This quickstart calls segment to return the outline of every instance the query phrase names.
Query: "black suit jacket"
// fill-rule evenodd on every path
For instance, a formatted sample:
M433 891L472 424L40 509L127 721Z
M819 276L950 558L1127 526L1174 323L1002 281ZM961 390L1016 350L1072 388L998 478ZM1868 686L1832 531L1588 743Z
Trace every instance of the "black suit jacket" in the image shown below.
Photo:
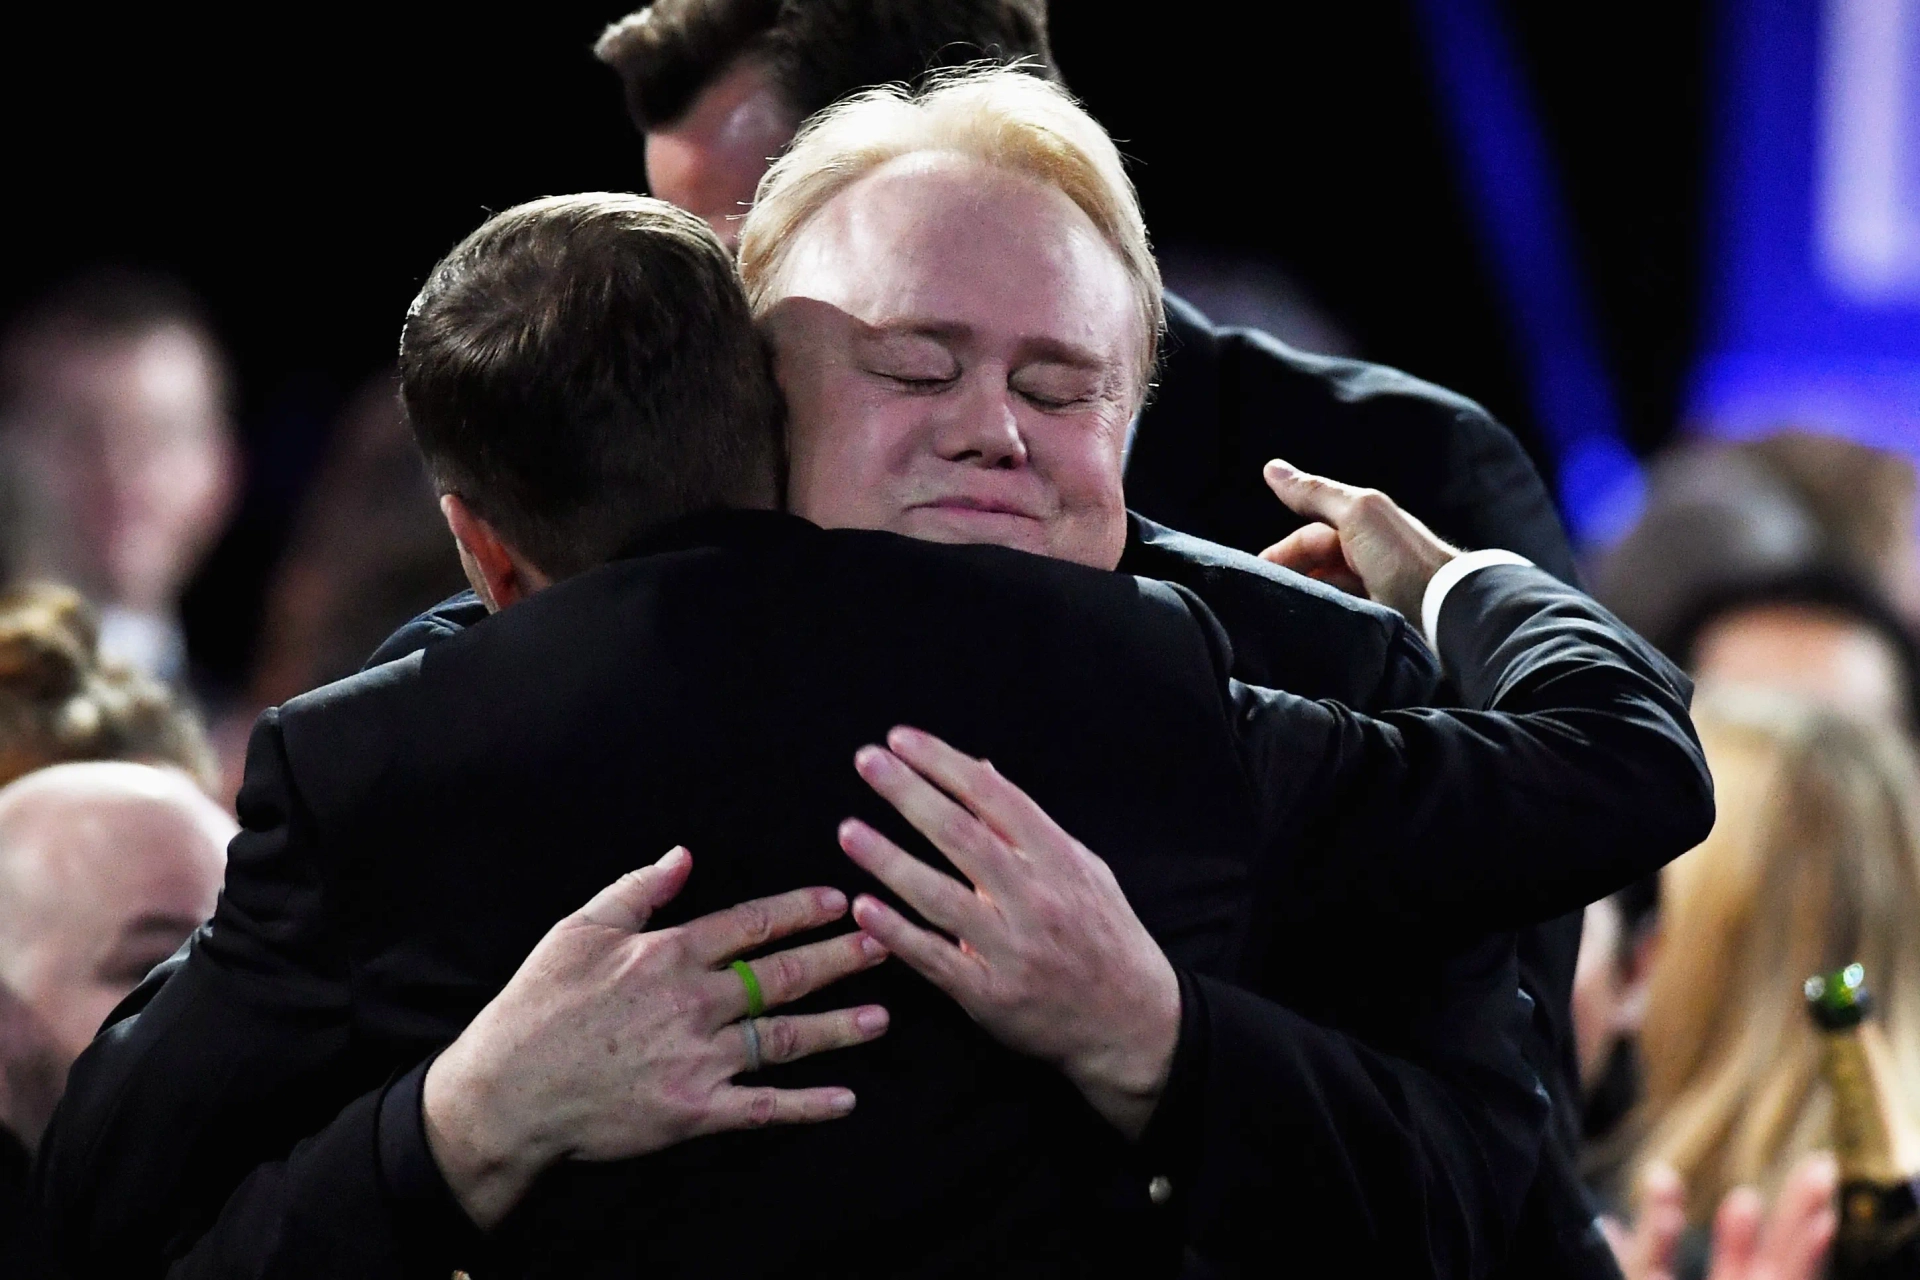
M1302 523L1273 499L1259 473L1268 457L1283 457L1306 470L1383 490L1448 540L1467 548L1498 547L1518 552L1569 584L1578 583L1573 558L1547 490L1518 441L1476 403L1387 367L1297 351L1258 331L1217 327L1190 304L1167 298L1168 329L1160 387L1141 417L1125 482L1130 507L1155 521L1243 551L1258 552ZM1542 1186L1530 1212L1514 1274L1559 1274L1596 1279L1618 1275L1610 1252L1592 1226L1593 1206L1574 1173L1581 1109L1569 1000L1582 923L1577 912L1526 930L1518 941L1523 985L1537 1003L1530 1049L1554 1097L1555 1118ZM1396 689L1389 707L1452 702L1432 688L1411 693ZM1244 652L1264 648L1264 634L1228 624ZM1173 567L1128 565L1131 571L1186 581Z
M1385 1035L1433 1057L1414 1067L1259 998L1243 985L1280 955L1254 902L1287 896L1294 822L1350 847L1408 831L1345 831L1310 799L1274 808L1261 799L1265 776L1374 777L1423 824L1452 822L1450 772L1563 738L1553 715L1467 731L1436 719L1380 724L1319 704L1236 688L1226 678L1231 656L1203 608L1173 589L988 548L933 548L875 534L824 533L780 516L733 516L681 534L682 546L585 574L432 649L270 712L255 735L227 888L214 922L170 973L147 983L80 1063L49 1140L43 1185L63 1257L87 1269L153 1275L163 1257L181 1274L396 1274L487 1258L515 1273L593 1274L711 1270L718 1247L731 1270L1164 1274L1182 1241L1227 1268L1265 1241L1327 1230L1366 1260L1477 1270L1499 1246L1538 1141L1539 1102L1516 1045L1525 1013L1499 948L1463 945L1446 960L1460 980ZM816 1000L882 999L896 1011L894 1031L879 1045L767 1073L780 1081L843 1080L862 1092L859 1112L834 1126L696 1142L637 1162L557 1169L484 1249L449 1223L444 1191L420 1176L416 1064L463 1027L549 924L617 874L677 840L696 848L696 876L674 917L808 881L866 887L832 849L832 823L854 811L906 835L852 777L850 751L904 719L990 755L1107 859L1182 973L1186 1022L1168 1103L1142 1147L1123 1145L1051 1074L996 1048L932 991L891 965ZM1600 724L1592 748L1672 781L1635 844L1683 849L1701 817L1676 690L1626 648L1567 646L1563 621L1536 695L1595 669L1610 701L1642 712ZM1539 603L1459 628L1469 660L1505 660L1508 686L1525 690L1537 656L1510 646ZM1171 1170L1185 1193L1155 1212L1143 1193L1151 1172ZM1215 1213L1260 1184L1279 1194L1257 1214ZM1362 874L1357 899L1377 913L1396 891ZM742 1204L773 1249L738 1250ZM1517 837L1554 807L1512 812ZM1579 745L1551 766L1582 777ZM871 1247L836 1252L858 1230Z
M1216 327L1190 305L1171 295L1166 300L1168 328L1159 383L1138 424L1126 476L1127 505L1151 520L1216 543L1256 552L1303 523L1275 500L1260 471L1273 456L1340 481L1381 489L1450 542L1469 549L1496 547L1520 553L1568 584L1577 582L1573 558L1550 497L1527 455L1512 435L1476 403L1386 366L1299 352L1256 330Z

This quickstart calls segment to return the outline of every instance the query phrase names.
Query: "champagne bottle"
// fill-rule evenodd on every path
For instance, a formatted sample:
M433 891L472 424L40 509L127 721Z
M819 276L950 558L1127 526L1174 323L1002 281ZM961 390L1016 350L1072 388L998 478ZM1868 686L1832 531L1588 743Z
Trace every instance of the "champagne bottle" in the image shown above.
M1912 1120L1912 1101L1900 1092L1889 1049L1876 1023L1862 965L1855 963L1838 972L1809 978L1804 986L1809 1011L1823 1035L1823 1069L1832 1093L1832 1142L1839 1169L1839 1221L1828 1272L1832 1280L1915 1280L1920 1277L1920 1129Z

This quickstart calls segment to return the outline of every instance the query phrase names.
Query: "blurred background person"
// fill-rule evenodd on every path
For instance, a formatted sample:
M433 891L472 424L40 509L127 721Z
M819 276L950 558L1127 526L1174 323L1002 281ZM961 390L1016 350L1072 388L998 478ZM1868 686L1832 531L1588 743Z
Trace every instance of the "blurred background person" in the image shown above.
M1702 1273L1714 1210L1743 1185L1777 1204L1791 1178L1801 1182L1784 1203L1804 1207L1806 1183L1833 1180L1812 1157L1830 1144L1831 1105L1820 1071L1821 1046L1799 991L1807 976L1859 961L1875 979L1877 1007L1907 1096L1920 1104L1920 873L1920 763L1897 725L1854 717L1791 694L1727 687L1702 691L1694 712L1716 783L1719 818L1708 840L1661 873L1659 939L1650 948L1639 1029L1640 1097L1608 1140L1616 1149L1606 1196L1641 1213L1683 1214L1690 1238L1681 1246L1683 1268ZM1603 1029L1634 1033L1631 1018Z
M71 588L31 583L0 592L0 786L46 765L83 760L128 760L177 767L212 793L220 787L215 761L198 717L165 685L136 669L101 657L97 618L89 605Z
M86 762L42 768L0 789L0 1263L12 1263L5 1275L32 1275L32 1231L26 1213L29 1160L64 1087L68 1069L113 1007L211 915L224 871L225 847L238 825L180 770L120 762Z
M1913 460L1885 448L1818 431L1787 427L1727 447L1734 457L1753 462L1783 485L1811 517L1820 534L1822 558L1874 585L1911 622L1920 619L1920 543L1916 537L1916 475Z
M350 400L331 433L330 444L306 496L268 592L259 653L250 682L250 697L256 709L278 704L298 694L352 674L398 625L467 585L424 464L406 424L398 398L396 374L389 369L368 381Z
M237 464L227 361L192 295L168 278L126 271L97 270L70 281L28 308L0 341L0 448L13 506L8 553L15 576L70 582L99 605L102 652L165 680L185 675L186 651L177 611L188 578L224 527L234 503Z
M360 387L330 431L328 445L294 519L291 534L268 583L257 650L245 690L214 720L213 735L221 779L217 792L230 806L240 784L248 735L259 711L358 671L385 638L408 619L468 586L422 459L400 410L395 371L385 369Z
M1915 692L1920 689L1920 651L1906 622L1869 581L1841 568L1818 565L1731 582L1701 595L1658 643L1705 688L1736 687L1771 689L1794 694L1839 712L1911 731L1920 721Z
M1920 541L1916 540L1915 472L1911 460L1886 449L1819 432L1786 428L1740 442L1691 441L1670 448L1649 467L1646 502L1636 522L1618 542L1600 553L1593 570L1594 592L1625 621L1656 641L1700 624L1701 607L1715 597L1749 589L1755 582L1780 581L1784 591L1802 571L1852 579L1860 585L1852 596L1874 595L1887 603L1876 611L1909 627L1920 613Z

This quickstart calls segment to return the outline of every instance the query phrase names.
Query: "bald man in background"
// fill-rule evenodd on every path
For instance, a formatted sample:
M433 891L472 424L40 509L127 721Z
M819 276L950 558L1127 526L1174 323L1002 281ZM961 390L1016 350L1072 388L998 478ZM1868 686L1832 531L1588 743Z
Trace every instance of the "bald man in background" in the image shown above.
M116 1004L212 914L224 872L226 847L238 824L180 770L120 762L83 762L43 768L0 789L0 1273L12 1277L36 1274L27 1214L30 1157L64 1088L68 1069Z

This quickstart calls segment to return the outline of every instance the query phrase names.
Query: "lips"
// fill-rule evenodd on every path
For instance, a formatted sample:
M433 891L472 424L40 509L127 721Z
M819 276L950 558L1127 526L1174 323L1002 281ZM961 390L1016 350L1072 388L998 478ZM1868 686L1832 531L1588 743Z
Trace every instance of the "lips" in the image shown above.
M1004 500L955 495L947 496L916 504L917 508L950 512L987 515L998 515L1037 520L1043 518L1023 506Z

